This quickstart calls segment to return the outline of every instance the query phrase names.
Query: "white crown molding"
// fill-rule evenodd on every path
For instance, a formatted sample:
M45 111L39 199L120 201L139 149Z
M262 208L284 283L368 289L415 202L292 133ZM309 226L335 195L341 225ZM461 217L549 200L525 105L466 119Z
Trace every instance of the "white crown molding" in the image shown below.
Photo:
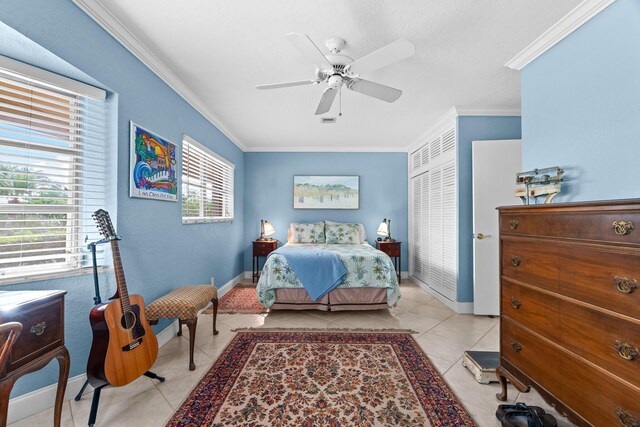
M153 72L227 137L239 148L244 151L246 148L238 139L222 122L216 115L212 113L200 99L155 55L112 14L97 0L72 0L74 4L82 10Z
M412 141L410 145L405 149L409 154L421 147L430 136L441 131L444 126L450 126L452 121L457 117L468 116L507 116L505 117L521 116L521 108L513 106L457 106L450 109L437 120L431 128Z
M547 51L583 25L607 7L616 1L614 0L585 0L577 6L512 59L505 64L505 66L518 71Z
M298 146L294 147L284 146L273 146L269 147L256 147L246 148L244 152L287 152L291 153L302 152L316 152L320 153L325 152L339 152L343 153L346 152L387 153L391 152L406 153L406 149L399 147L389 147L367 146L352 146L330 147L302 147Z

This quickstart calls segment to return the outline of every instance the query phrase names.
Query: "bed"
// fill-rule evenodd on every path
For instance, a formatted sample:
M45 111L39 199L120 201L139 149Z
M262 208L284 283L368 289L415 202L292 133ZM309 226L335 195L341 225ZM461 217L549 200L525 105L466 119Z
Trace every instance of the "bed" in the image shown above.
M336 287L316 300L312 299L287 259L286 253L273 252L265 263L257 287L258 299L263 306L273 309L291 309L295 310L312 309L327 311L358 310L368 310L383 309L394 306L400 298L400 293L395 269L392 261L387 255L364 242L364 228L359 224L326 223L326 239L323 222L313 224L291 224L287 243L282 249L295 248L300 252L308 251L310 257L326 252L335 253L347 271ZM304 229L311 225L316 226L315 230ZM349 227L351 231L341 232Z

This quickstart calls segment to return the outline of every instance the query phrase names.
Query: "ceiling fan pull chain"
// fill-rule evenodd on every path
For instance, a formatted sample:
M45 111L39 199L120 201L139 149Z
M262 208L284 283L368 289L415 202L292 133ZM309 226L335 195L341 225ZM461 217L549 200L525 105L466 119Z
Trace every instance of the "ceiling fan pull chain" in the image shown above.
M340 95L339 102L339 115L341 118L342 114L341 108L342 106L342 87L340 87L339 97Z

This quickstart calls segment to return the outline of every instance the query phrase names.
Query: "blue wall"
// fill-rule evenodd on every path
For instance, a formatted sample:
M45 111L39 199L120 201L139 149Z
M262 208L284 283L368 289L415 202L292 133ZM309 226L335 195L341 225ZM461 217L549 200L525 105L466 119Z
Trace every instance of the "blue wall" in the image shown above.
M250 271L252 267L252 252L251 241L259 236L261 218L272 222L276 230L274 237L283 242L287 241L287 230L290 223L295 222L331 220L338 222L358 222L364 224L368 242L375 246L376 231L383 218L390 218L392 237L402 242L402 271L407 270L408 230L408 192L407 188L408 164L408 153L309 153L305 152L287 153L245 153L245 186L249 190L245 192L245 270ZM293 210L293 175L360 175L360 207L356 210Z
M463 116L457 118L458 152L458 207L459 211L458 242L458 272L457 297L458 302L473 302L473 209L472 204L473 200L472 189L472 141L483 140L521 139L521 117Z
M125 274L131 293L140 293L148 302L181 284L207 283L213 275L218 287L244 271L243 253L246 247L243 237L244 153L147 68L69 0L32 0L27 1L3 1L0 10L0 20L97 81L116 94L118 98L117 139L117 170L118 234L122 235L121 250ZM183 132L208 146L235 164L235 220L231 223L182 225L180 204L128 198L129 144L129 123L130 119L180 145ZM85 371L91 339L88 314L92 306L93 285L91 275L2 287L1 290L62 289L67 291L65 318L66 343L71 355L71 377ZM58 379L55 361L44 370L24 377L16 384L12 397L52 384ZM111 295L115 287L112 274L103 276L103 296ZM11 56L12 49L5 46L7 39L1 39L0 54ZM165 327L165 323L157 326L156 331ZM39 63L41 59L34 57L32 62Z
M525 170L558 165L566 170L568 180L556 201L581 201L640 197L640 89L640 2L636 0L618 0L609 7L523 69L521 77L523 124L523 164Z

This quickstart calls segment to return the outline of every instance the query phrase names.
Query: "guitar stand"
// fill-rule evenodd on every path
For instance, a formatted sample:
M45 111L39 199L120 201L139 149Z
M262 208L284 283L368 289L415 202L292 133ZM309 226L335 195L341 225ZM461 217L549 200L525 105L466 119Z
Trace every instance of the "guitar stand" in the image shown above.
M92 251L94 283L95 287L95 293L94 302L96 305L101 303L101 298L99 288L96 257L96 245L109 242L109 239L105 239L91 243L87 247ZM101 392L103 388L110 384L104 384L95 388L93 396L88 423L89 427L94 427L96 419ZM161 382L165 382L165 377L160 376L151 371L147 371L143 375L152 379L156 379ZM87 379L74 399L76 401L80 400L86 389L89 384L89 380Z
M103 388L110 384L104 384L94 389L94 393L93 395L89 418L88 423L89 427L94 427L95 422L96 420L100 397L101 392ZM155 372L147 371L143 375L148 377L152 379L156 379L161 382L165 382L165 378L154 373ZM75 398L76 401L79 401L81 397L89 382L88 380L87 380L79 393Z

